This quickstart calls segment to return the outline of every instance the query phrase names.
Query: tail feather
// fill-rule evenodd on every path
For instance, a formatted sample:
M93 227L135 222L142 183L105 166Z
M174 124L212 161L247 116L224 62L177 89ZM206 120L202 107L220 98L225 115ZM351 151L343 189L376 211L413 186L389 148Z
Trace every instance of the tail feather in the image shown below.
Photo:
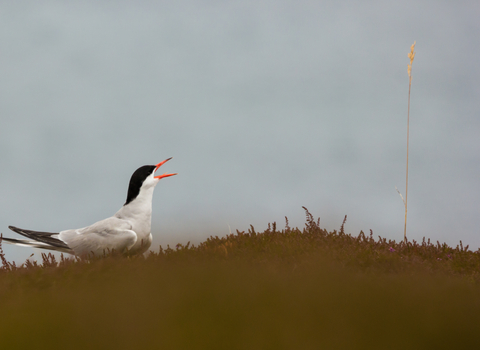
M24 240L20 240L9 238L1 237L0 241L8 243L14 245L26 247L43 249L57 251L70 254L74 254L73 250L69 248L63 248L49 245L45 243L41 242L32 241Z
M71 250L66 243L56 238L52 237L52 235L56 235L59 233L44 232L22 229L12 226L8 228L15 232L28 238L32 239L37 242L22 240L8 239L2 238L7 241L16 241L12 244L22 244L30 246L39 245L37 248L56 250L62 251Z

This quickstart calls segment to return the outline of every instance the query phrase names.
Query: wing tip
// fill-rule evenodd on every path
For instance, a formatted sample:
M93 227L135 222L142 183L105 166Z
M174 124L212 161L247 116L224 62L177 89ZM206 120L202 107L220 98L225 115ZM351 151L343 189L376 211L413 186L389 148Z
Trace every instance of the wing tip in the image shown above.
M14 232L18 233L18 231L22 231L22 229L20 229L14 226L10 225L7 227Z

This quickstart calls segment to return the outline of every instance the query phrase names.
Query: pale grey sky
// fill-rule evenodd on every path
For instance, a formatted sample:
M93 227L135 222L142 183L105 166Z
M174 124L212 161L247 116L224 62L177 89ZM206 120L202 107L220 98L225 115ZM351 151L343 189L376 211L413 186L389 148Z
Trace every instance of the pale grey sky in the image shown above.
M52 231L85 226L115 213L124 202L129 178L137 167L174 157L165 167L166 172L179 172L178 176L162 180L155 191L153 224L154 246L205 240L210 234L223 235L234 229L245 230L252 224L260 231L275 220L282 227L288 215L291 227L304 225L304 205L329 229L338 229L347 213L346 231L356 235L362 230L396 240L403 239L403 204L394 187L405 193L406 122L408 83L407 68L410 45L417 40L413 73L410 128L409 239L421 240L423 236L453 245L461 240L475 250L480 247L480 234L477 222L480 212L480 65L480 6L478 2L418 1L385 2L291 1L75 2L42 1L36 2L0 2L0 165L0 233L16 237L6 226ZM20 261L32 253L31 249L3 246L8 259Z

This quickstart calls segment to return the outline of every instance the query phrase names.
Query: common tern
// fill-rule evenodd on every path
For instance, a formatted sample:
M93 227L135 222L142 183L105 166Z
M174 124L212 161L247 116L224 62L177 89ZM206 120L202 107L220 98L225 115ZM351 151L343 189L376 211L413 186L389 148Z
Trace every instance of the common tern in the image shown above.
M11 230L32 240L23 240L8 238L2 238L5 242L16 245L52 250L86 257L92 255L100 256L106 253L114 251L130 255L141 254L147 251L152 241L151 227L152 201L154 188L162 178L173 176L177 173L166 173L162 175L155 176L155 172L166 162L173 158L169 158L155 165L146 165L137 169L131 177L128 189L126 202L119 211L110 217L83 228L66 230L55 233L27 230L9 226Z

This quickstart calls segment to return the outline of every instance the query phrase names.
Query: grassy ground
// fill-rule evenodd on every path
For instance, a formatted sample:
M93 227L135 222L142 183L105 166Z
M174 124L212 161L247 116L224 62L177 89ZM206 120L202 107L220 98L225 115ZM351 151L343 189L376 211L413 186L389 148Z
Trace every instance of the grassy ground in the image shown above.
M356 237L344 233L343 224L339 231L325 232L308 212L305 229L278 229L274 223L266 232L258 233L253 229L221 238L213 237L197 246L181 246L151 254L147 257L127 258L113 256L88 262L68 260L57 262L46 254L42 263L17 267L7 261L2 253L3 268L0 272L0 348L5 349L98 349L125 349L148 348L171 349L397 349L480 348L480 251L473 252L462 246L451 248L444 244L394 242L361 233Z

